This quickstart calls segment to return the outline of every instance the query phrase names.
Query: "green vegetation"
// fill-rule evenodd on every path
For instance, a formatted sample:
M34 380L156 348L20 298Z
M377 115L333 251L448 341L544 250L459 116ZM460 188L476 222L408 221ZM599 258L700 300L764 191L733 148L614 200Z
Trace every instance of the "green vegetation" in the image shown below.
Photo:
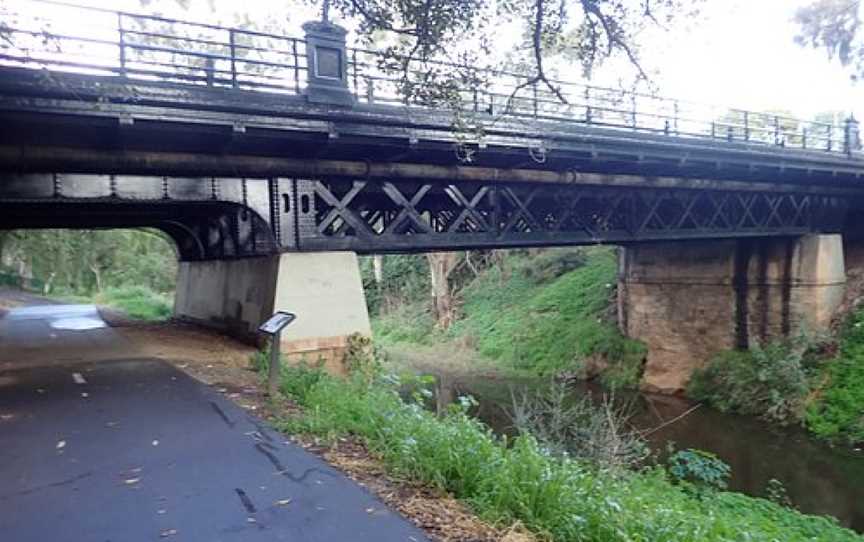
M680 483L687 484L685 488L693 488L695 494L701 496L708 492L726 489L731 470L729 466L712 453L702 450L687 449L678 451L668 458L668 470L671 476Z
M402 269L410 269L410 291L391 297L390 305L370 302L375 339L386 345L401 342L428 344L449 341L472 346L482 355L498 362L503 366L545 375L563 372L587 373L594 358L602 359L601 379L611 387L634 387L640 378L645 352L644 345L621 336L609 313L615 293L616 260L614 250L603 247L585 249L552 249L540 251L514 251L483 267L474 274L462 274L451 280L460 300L461 309L455 322L446 330L436 328L429 297L428 270L422 266L423 260L415 260L412 268L403 263ZM372 299L381 299L380 294L373 294ZM387 256L385 262L398 257Z
M705 367L695 372L688 386L688 393L692 398L709 402L721 411L760 416L770 421L782 424L793 423L801 419L816 369L812 360L812 347L803 340L792 342L775 342L762 347L756 346L747 351L729 351L719 354Z
M859 309L849 319L840 338L840 346L837 355L826 364L820 383L807 408L805 421L808 428L821 437L851 443L864 443L864 309Z
M819 437L854 444L864 442L864 327L864 309L859 309L851 315L835 344L823 341L799 340L775 343L745 351L732 351L719 354L703 369L695 373L687 392L694 398L706 401L718 409L759 416L781 424L802 423Z
M363 440L372 453L397 477L425 483L450 493L467 503L478 515L491 522L503 524L520 523L542 537L557 541L775 541L856 541L862 539L826 518L807 516L771 502L734 493L712 490L711 498L701 498L670 480L662 467L636 472L604 469L564 456L552 456L530 435L524 434L512 440L495 436L485 425L467 415L464 407L454 407L442 418L414 403L406 403L400 398L394 378L378 377L372 384L366 377L341 380L328 377L318 369L285 368L282 389L304 407L303 414L280 422L283 429L332 439L350 434Z
M173 301L170 295L157 293L143 286L125 286L118 288L109 288L95 297L95 303L109 306L120 310L132 318L142 320L164 320L169 318L172 314Z
M177 268L175 251L170 241L159 232L147 230L42 230L0 232L0 285L19 287L68 302L95 303L118 309L133 318L147 320L162 320L171 316L173 291Z

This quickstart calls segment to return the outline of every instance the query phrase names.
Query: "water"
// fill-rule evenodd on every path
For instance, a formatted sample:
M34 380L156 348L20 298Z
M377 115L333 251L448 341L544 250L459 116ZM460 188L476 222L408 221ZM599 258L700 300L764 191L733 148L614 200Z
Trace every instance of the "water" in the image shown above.
M715 453L733 469L729 489L756 496L765 496L766 485L773 478L782 482L791 500L798 509L806 513L834 516L843 525L864 533L864 452L843 448L832 448L810 437L801 429L780 428L751 418L727 414L702 406L677 421L661 428L648 437L651 448L662 454L670 441L675 443L676 449L697 448ZM438 373L436 377L436 395L439 407L460 396L470 394L479 402L473 413L499 433L509 433L513 430L508 412L512 403L511 390L539 389L546 384L534 380L505 379L486 376L455 376ZM688 412L695 404L680 398L656 395L638 394L632 397L636 413L632 423L639 429L653 429ZM575 398L590 393L598 398L604 392L600 387L584 384L575 384L570 387Z

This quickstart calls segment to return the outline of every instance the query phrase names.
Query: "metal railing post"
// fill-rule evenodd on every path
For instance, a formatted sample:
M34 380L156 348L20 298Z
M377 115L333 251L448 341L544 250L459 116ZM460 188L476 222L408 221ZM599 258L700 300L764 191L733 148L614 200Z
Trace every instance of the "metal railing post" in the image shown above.
M591 106L590 101L591 97L590 92L590 87L585 87L584 95L586 111L585 112L585 121L587 124L591 124L593 119L592 120L593 115Z
M126 75L126 62L125 39L125 30L123 24L123 13L118 11L117 16L118 31L119 37L118 43L119 51L120 74L125 77Z
M744 110L744 140L749 142L751 133L750 132L749 111Z
M353 78L352 76L355 97L359 98L360 92L358 82L358 70L357 51L355 48L352 52Z
M780 139L780 131L779 116L775 115L774 118L774 139L775 145L779 145L781 144Z
M215 63L213 57L207 57L205 60L205 65L206 83L208 87L214 86L215 82Z
M532 85L533 93L533 113L535 120L538 116L538 90L536 82Z
M238 87L236 64L236 47L235 30L230 28L229 33L230 61L231 76L232 84L233 89Z
M850 115L845 121L844 132L844 152L850 156L855 151L860 150L861 146L859 123L854 117L854 115Z
M679 102L676 100L673 105L674 117L674 121L673 125L675 134L679 136L679 116L680 112L679 107Z
M297 39L292 39L292 52L294 67L294 71L295 91L298 96L301 92L300 81L300 77L299 56L297 48Z

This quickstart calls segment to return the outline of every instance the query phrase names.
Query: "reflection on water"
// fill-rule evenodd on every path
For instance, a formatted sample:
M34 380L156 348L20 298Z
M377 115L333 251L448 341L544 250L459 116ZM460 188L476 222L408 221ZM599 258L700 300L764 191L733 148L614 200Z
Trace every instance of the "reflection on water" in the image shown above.
M682 418L651 433L648 439L652 449L663 455L669 442L674 442L677 449L696 448L713 452L732 467L730 489L757 496L765 496L766 485L773 478L782 482L795 506L802 512L835 516L845 526L864 533L864 452L845 449L833 449L809 437L803 430L779 428L751 418L725 414L706 407L700 407ZM436 402L440 410L461 395L471 395L479 402L473 413L498 432L509 433L512 429L508 412L512 403L510 390L535 389L540 390L545 384L532 380L505 379L482 377L456 377L441 374L436 376ZM634 425L639 429L654 429L686 412L694 405L683 399L665 396L639 394L629 396L635 405ZM575 384L571 387L574 398L588 393L598 398L603 392L602 388L584 384Z

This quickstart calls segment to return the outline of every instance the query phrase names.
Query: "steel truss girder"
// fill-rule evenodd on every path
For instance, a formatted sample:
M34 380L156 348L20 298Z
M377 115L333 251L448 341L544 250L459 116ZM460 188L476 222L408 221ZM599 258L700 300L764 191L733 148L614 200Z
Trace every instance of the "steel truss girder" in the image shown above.
M478 182L457 183L330 179L326 180L297 179L288 181L294 200L305 203L291 207L290 235L297 250L353 250L359 252L409 251L605 243L624 243L659 240L786 235L817 232L840 231L847 204L843 198L802 193L746 192L688 189L670 189L526 183Z
M662 240L784 235L841 231L849 200L836 196L791 192L727 191L703 189L584 185L534 182L468 181L453 182L338 178L302 179L193 178L92 175L29 174L0 176L0 228L43 228L156 227L175 239L182 260L226 259L267 255L287 251L351 250L364 253L636 242Z

